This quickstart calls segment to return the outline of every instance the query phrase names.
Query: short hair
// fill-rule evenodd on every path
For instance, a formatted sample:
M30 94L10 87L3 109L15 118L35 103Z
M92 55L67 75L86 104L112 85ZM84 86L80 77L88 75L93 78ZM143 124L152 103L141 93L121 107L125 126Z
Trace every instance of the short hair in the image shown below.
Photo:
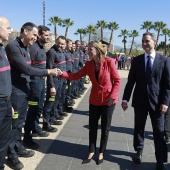
M24 24L21 28L20 33L23 33L25 28L26 29L29 31L32 31L34 29L32 28L37 28L38 29L36 25L35 24L31 22L28 22Z
M154 40L156 40L156 38L155 34L150 32L147 32L143 34L143 37L147 35L152 36L150 37Z
M43 25L39 25L38 28L38 33L41 35L43 35L43 31L46 31L44 32L49 31L51 30L47 27Z
M80 41L80 40L76 40L75 43L76 45L78 41L79 43Z
M66 40L65 36L60 35L62 36L57 37L56 42L58 39L62 39L66 41Z
M68 43L73 41L70 39L66 39L67 44Z

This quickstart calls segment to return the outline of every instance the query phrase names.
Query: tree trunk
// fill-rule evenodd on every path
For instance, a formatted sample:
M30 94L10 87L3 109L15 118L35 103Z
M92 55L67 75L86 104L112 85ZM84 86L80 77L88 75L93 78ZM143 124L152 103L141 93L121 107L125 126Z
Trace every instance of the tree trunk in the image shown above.
M68 27L66 27L65 36L66 39L67 37L68 31Z
M112 29L111 31L109 43L108 48L110 46L113 36L113 34L114 30Z
M55 41L57 37L56 25L54 25L54 29Z
M165 51L164 49L164 54L166 57L167 53L167 47L166 42L167 44L167 38L165 34L165 43L164 47Z
M82 34L80 34L80 42L82 42Z
M134 37L133 37L130 49L129 54L130 56L131 53L134 41Z
M91 34L92 33L89 33L89 37L88 44L90 42Z
M155 46L156 48L154 49L157 49L158 44L157 46L158 42L160 33L160 30L158 30L157 37L157 41Z
M103 29L101 27L101 39L103 42Z

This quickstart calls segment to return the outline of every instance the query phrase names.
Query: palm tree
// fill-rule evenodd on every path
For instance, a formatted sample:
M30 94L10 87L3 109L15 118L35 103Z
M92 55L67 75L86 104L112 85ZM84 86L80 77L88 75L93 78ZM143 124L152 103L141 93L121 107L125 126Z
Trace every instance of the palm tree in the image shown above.
M50 23L47 25L51 25L49 26L53 25L54 26L54 30L55 40L57 37L57 25L61 25L62 21L61 18L60 18L56 16L52 17L49 18Z
M170 36L170 30L168 28L164 28L163 30L162 28L162 32L165 37L165 38L164 42L165 40L164 47L164 54L166 57L167 53L167 36Z
M92 34L96 34L96 27L92 25L88 25L90 26L87 26L86 31L89 35L88 44L90 42L91 36Z
M69 18L65 19L62 21L62 26L65 27L66 27L65 34L65 38L67 38L68 32L69 27L73 25L74 25L74 21L70 21L72 20Z
M108 44L109 47L113 38L113 33L115 29L116 31L119 27L119 25L115 22L110 22L107 26L109 30L111 30L110 38L109 42L109 46Z
M79 33L80 37L80 41L82 42L82 35L85 35L86 33L86 29L80 28L82 29L77 29L77 31L73 34L78 35Z
M158 39L159 41L160 32L165 28L167 24L166 24L161 21L160 22L158 21L156 22L154 22L153 28L155 28L153 29L157 31L157 38L156 47L157 49Z
M131 46L129 52L129 56L131 53L134 42L135 37L139 36L139 34L137 30L132 30L134 31L130 31L129 36L130 37L132 37L132 41Z
M119 37L123 37L123 40L122 41L124 45L124 52L126 55L126 46L127 40L126 39L128 35L128 31L126 29L122 30L121 29L121 34L117 36Z
M99 20L101 21L97 21L96 27L99 28L100 28L101 32L101 40L103 40L103 31L106 27L107 29L107 22L103 21L105 20Z
M146 29L146 33L147 32L151 29L153 28L152 21L146 21L142 23L144 24L140 26L142 26L141 29Z

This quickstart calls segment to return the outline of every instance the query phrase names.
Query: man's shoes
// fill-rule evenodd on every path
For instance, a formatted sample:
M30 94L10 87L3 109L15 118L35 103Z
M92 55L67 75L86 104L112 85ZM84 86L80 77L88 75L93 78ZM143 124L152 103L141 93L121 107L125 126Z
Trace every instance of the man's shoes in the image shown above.
M26 141L27 140L23 140L23 144L26 148L35 150L39 148L39 144L38 144L32 140Z
M157 163L156 166L156 170L166 170L167 169L164 163Z
M49 125L48 126L44 126L42 129L45 131L53 133L58 131L58 129L53 127Z
M9 166L11 168L15 170L19 170L23 168L24 166L19 160L17 156L13 156L15 157L9 158L7 159L7 163Z
M74 109L72 108L74 107L65 107L64 110L65 112L72 113Z
M58 114L61 116L63 116L67 117L68 115L69 114L62 111Z
M20 150L16 152L19 157L25 157L25 158L34 156L35 152L31 150L21 149L23 150Z
M53 125L62 125L63 122L62 121L58 121L55 119L54 119L50 121L50 124Z
M65 118L62 116L55 116L55 119L58 120L63 120Z
M32 132L31 136L34 137L48 137L49 135L49 133L45 131L42 131L38 132Z
M137 152L133 158L133 162L137 164L141 164L142 160L142 150L141 150L137 151Z
M164 137L166 138L164 139L166 143L169 143L170 142L170 138L167 136L168 137Z
M78 99L78 97L72 94L71 97L73 99Z

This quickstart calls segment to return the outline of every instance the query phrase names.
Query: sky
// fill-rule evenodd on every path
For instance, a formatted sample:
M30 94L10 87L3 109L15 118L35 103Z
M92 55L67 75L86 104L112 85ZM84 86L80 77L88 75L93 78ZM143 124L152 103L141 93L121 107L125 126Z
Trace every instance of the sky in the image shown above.
M74 22L73 26L69 28L68 37L74 41L80 38L74 34L78 28L85 28L89 25L96 25L97 21L101 20L105 20L107 23L111 22L115 22L119 25L119 29L115 30L112 43L119 46L123 47L122 38L118 37L122 30L127 29L128 31L133 30L137 30L140 36L135 39L136 42L140 43L142 34L146 31L140 29L144 21L151 21L153 22L158 21L162 21L167 24L167 28L170 28L170 0L101 0L83 0L85 1L77 0L44 0L46 5L45 13L46 17L45 21L46 25L50 22L47 20L51 17L56 16L60 17L62 19L70 18ZM12 30L20 30L23 24L27 22L32 22L38 25L43 25L43 14L42 16L43 5L42 4L43 0L10 0L6 1L4 0L0 0L0 14L6 17L10 22ZM65 31L65 28L59 26L57 29L58 35L64 35ZM110 34L109 29L104 31L105 36L109 38ZM130 46L131 38L127 38L127 47ZM48 26L52 33L53 31L53 26ZM160 42L164 38L160 37ZM151 33L152 32L156 33L152 29Z

